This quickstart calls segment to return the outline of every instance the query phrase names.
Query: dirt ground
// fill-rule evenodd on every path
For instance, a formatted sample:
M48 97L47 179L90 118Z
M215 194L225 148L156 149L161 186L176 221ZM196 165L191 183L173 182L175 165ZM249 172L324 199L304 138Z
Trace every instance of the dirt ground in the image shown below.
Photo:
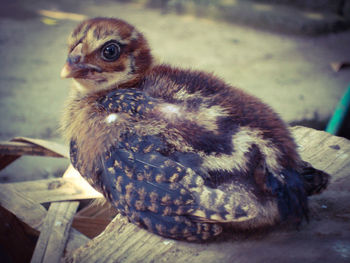
M6 140L16 136L24 136L61 141L58 129L58 124L63 104L69 89L70 82L59 78L59 73L66 57L66 38L78 22L69 20L50 20L36 13L42 9L80 13L89 17L100 16L110 16L122 18L137 26L146 36L150 43L155 57L160 61L187 68L192 68L213 72L228 82L259 97L269 104L288 122L310 121L317 125L324 125L350 81L350 71L346 70L335 73L330 66L330 62L350 60L350 32L346 32L316 37L299 37L261 31L244 26L202 19L187 15L164 14L158 10L146 9L141 5L118 3L114 1L70 1L64 0L39 1L1 0L0 23L0 65L0 109L1 113L0 126L0 140ZM0 173L0 181L15 181L54 176L63 170L67 161L25 157L18 161Z

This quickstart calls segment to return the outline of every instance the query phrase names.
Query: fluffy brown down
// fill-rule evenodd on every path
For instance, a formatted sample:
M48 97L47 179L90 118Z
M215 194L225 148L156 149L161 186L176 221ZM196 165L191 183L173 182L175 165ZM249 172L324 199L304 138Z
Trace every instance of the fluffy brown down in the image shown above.
M82 22L69 37L69 49L67 62L61 73L62 77L73 78L74 83L71 95L66 104L62 124L63 136L72 143L71 155L72 163L86 179L135 224L161 235L179 239L202 240L218 234L222 231L219 223L229 223L238 228L256 228L277 223L283 219L292 219L298 223L307 213L306 195L321 192L327 185L329 176L302 161L296 150L296 146L286 125L272 109L257 98L227 84L211 74L198 71L180 69L166 65L154 65L148 45L143 35L132 26L122 20L109 18L96 18ZM168 172L165 167L172 167L175 172ZM122 158L122 154L129 155L128 160ZM154 164L162 159L163 165ZM177 189L181 198L176 198ZM154 171L154 177L147 171ZM105 58L105 54L114 58ZM142 144L149 145L142 149Z

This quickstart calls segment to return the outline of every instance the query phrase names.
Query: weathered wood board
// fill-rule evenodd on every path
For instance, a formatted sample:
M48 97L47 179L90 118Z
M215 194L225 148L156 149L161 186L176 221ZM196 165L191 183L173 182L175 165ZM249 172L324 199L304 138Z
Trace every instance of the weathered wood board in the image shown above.
M84 179L80 177L81 178L55 178L22 182L1 184L1 188L13 189L21 193L32 200L37 203L45 203L58 201L79 200L86 199L103 198L102 194L99 193L92 188Z
M67 240L69 236L69 230L75 213L78 207L79 202L75 201L76 202L55 202L51 204L48 212L45 218L44 223L31 260L31 263L60 263L66 244Z
M0 202L1 206L14 214L22 221L33 228L40 231L42 224L43 220L45 217L47 212L45 208L39 204L35 202L21 193L14 189L0 184Z
M24 137L17 137L9 141L0 141L0 170L4 169L4 168L23 155L44 156L56 157L60 158L69 156L69 152L68 147L54 142L37 139L28 138Z
M85 234L88 238L93 238L100 234L118 213L117 210L104 200L98 199L98 201L93 202L89 205L82 209L75 215L74 220L72 226L79 231ZM103 202L103 204L100 203Z
M90 198L98 198L102 196L94 190L79 176L74 176L77 172L70 166L64 175L64 178L9 184L0 184L0 205L4 215L14 214L19 219L36 235L42 231L37 245L43 249L36 249L32 260L35 262L51 262L55 257L57 262L60 261L64 250L68 252L75 250L90 239L73 228L70 228L75 212L78 206L78 202L69 202L52 204L48 213L40 203L56 201L81 199ZM57 157L68 157L68 148L59 144L53 142L36 139L24 138L15 138L10 142L0 142L0 170L23 155L33 155ZM60 225L52 224L59 221L62 223ZM63 236L61 230L65 230ZM14 252L10 256L16 256ZM17 236L16 238L26 238Z
M295 227L281 226L268 230L251 233L236 233L229 231L219 239L208 243L200 244L176 241L159 237L128 223L126 219L118 215L102 234L82 246L69 256L67 262L189 262L193 263L214 262L350 262L350 142L346 139L330 135L324 132L296 126L292 131L298 145L302 157L316 167L333 175L329 188L322 194L310 198L311 215L309 224L303 224L298 231Z
M43 223L38 241L37 242L31 261L31 263L59 263L64 255L64 252L69 235L69 231L71 227L74 217L79 205L79 201L67 201L65 202L55 202L51 203ZM74 178L75 172L71 165L64 174L62 180L83 179L81 178ZM48 187L44 185L44 190L47 190L59 188L62 184L55 185L55 187L50 187L50 183ZM72 182L64 192L69 192L69 188L74 188ZM25 187L19 190L25 191L29 187ZM77 192L85 193L84 188ZM80 182L83 186L88 182ZM32 192L41 192L34 189ZM44 192L41 196L46 196Z
M61 158L62 156L56 153L44 148L37 145L32 144L25 142L0 142L0 153L4 155L8 154L9 155L15 155L20 156L24 155L45 156L56 157Z
M32 200L20 192L15 189L2 184L0 184L0 205L12 213L23 222L34 229L42 232L43 223L46 217L47 213L46 209L38 203ZM76 249L87 242L89 239L73 228L71 228L69 234L68 242L66 247L66 251L72 251Z

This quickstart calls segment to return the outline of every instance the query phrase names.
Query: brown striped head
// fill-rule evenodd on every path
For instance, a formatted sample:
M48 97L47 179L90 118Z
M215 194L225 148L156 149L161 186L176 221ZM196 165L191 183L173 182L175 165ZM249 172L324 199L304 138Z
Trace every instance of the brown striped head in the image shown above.
M80 92L87 93L115 88L136 85L151 65L152 59L148 45L143 35L139 32L131 25L122 20L111 18L94 18L82 22L72 33L68 40L69 51L67 61L61 72L61 78L74 78L77 88Z

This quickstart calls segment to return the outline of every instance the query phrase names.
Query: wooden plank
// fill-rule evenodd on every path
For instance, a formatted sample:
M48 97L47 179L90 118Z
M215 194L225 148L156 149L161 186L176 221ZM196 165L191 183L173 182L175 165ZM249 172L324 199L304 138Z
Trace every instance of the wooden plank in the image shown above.
M118 213L118 211L113 207L104 199L100 201L102 199L96 199L92 203L82 209L75 215L72 226L78 230L82 233L90 238L93 238L100 234Z
M116 209L104 199L103 198L103 203L101 203L102 201L101 199L97 199L98 202L94 201L89 205L80 210L76 215L76 216L80 216L94 218L110 218L110 221L115 217L117 213L118 213Z
M46 209L36 201L31 200L28 196L18 190L10 184L0 184L0 205L7 209L9 211L16 215L19 219L38 231L42 229L43 222L47 214ZM69 232L69 236L65 251L66 253L70 253L75 250L79 247L87 242L90 239L75 229L72 228ZM65 174L65 180L70 178L74 178L78 176L72 167L69 167Z
M20 142L28 144L36 145L37 146L45 149L54 153L58 155L57 157L62 157L69 158L69 148L65 145L64 145L51 141L44 140L40 139L36 139L25 137L16 137L10 140L13 142Z
M34 263L44 262L51 263L57 263L61 261L66 244L69 234L70 227L73 220L74 215L78 207L79 202L55 202L51 204L43 225L31 262Z
M85 235L90 238L93 238L100 234L107 226L111 221L111 219L107 217L105 218L94 218L82 216L75 216L73 221L72 226L73 227Z
M54 157L62 157L61 155L41 147L40 146L22 142L0 142L0 154L5 155L17 155L15 156L22 155L45 156Z
M329 189L320 195L310 198L310 223L301 225L299 232L294 227L282 226L263 231L256 231L248 233L234 231L227 229L224 235L214 241L203 244L191 243L165 239L147 232L131 224L124 218L119 215L110 223L104 232L75 251L68 258L68 262L189 262L193 263L214 262L314 262L318 261L327 262L348 262L350 247L350 205L350 144L348 140L330 135L326 133L301 127L292 129L302 156L314 166L332 174L333 178Z
M5 208L17 216L20 220L24 222L33 228L40 231L42 224L47 212L45 208L36 202L35 202L20 192L12 188L2 184L0 184L0 202L1 206Z
M91 239L89 238L74 228L71 228L69 232L69 235L67 243L65 248L64 255L66 255L70 254L77 249L88 242Z
M158 250L163 252L171 248L175 243L171 241L164 246L163 241L166 241L166 239L151 234L146 231L128 223L127 219L118 214L112 222L108 226L103 233L95 238L93 242L89 242L84 246L75 251L68 260L70 262L124 262L128 257L127 255L131 254L138 255L137 260L143 260L147 254L156 255ZM146 246L148 250L142 250L142 246ZM86 253L92 249L95 253ZM133 261L137 263L142 261ZM105 246L108 242L109 246Z
M44 140L28 138L24 137L17 137L9 141L0 141L0 170L4 169L4 168L23 155L45 156L63 158L61 157L69 158L69 152L68 147L54 142Z
M61 157L69 158L69 152L68 147L54 142L44 140L28 138L24 137L17 137L9 141L0 141L0 171L18 158L23 155L43 156L63 158Z
M300 154L303 159L313 164L317 169L325 170L332 175L333 181L345 177L349 175L350 168L349 163L350 157L349 140L337 136L333 136L326 132L313 130L298 126L293 128L292 131L295 139L298 144L298 149Z
M74 251L82 245L88 242L90 239L75 229L71 227L69 234L68 242L65 249L65 254L69 254L73 251ZM78 171L74 169L72 165L70 165L65 172L63 176L64 179L77 178L82 178ZM88 184L84 179L84 182L80 182L80 184L84 186L84 188L91 189L93 188L89 185L87 187L86 184Z
M66 248L66 243L69 236L70 228L76 211L79 205L79 202L53 202L50 206L43 229L40 234L34 254L31 262L60 262L64 256L64 252L70 252ZM79 179L85 182L80 181L80 185L85 185L89 190L93 190L74 168L70 165L64 174L62 179L65 180L71 181ZM60 184L55 184L55 187L48 187L51 188L56 188L60 186ZM72 187L69 185L68 189Z
M14 183L10 183L2 184L2 186L13 189L21 193L37 203L42 203L58 201L78 200L87 199L103 198L102 194L94 190L84 179L80 177L81 178L56 178L22 182Z
M63 158L61 157L69 158L69 152L68 147L54 142L44 140L28 138L24 137L17 137L9 141L0 141L0 170L4 169L8 165L23 155L45 156L52 157L56 157Z
M35 202L26 196L12 188L7 187L1 184L0 185L0 205L12 213L23 222L40 232L47 213L47 210L41 205ZM68 253L76 249L87 242L90 239L74 229L70 230L68 243L66 249Z
M101 205L92 203L92 204L89 205L81 209L76 215L76 216L80 216L93 218L98 214L99 214L101 210L106 210L106 209L108 206L107 202L106 204Z

